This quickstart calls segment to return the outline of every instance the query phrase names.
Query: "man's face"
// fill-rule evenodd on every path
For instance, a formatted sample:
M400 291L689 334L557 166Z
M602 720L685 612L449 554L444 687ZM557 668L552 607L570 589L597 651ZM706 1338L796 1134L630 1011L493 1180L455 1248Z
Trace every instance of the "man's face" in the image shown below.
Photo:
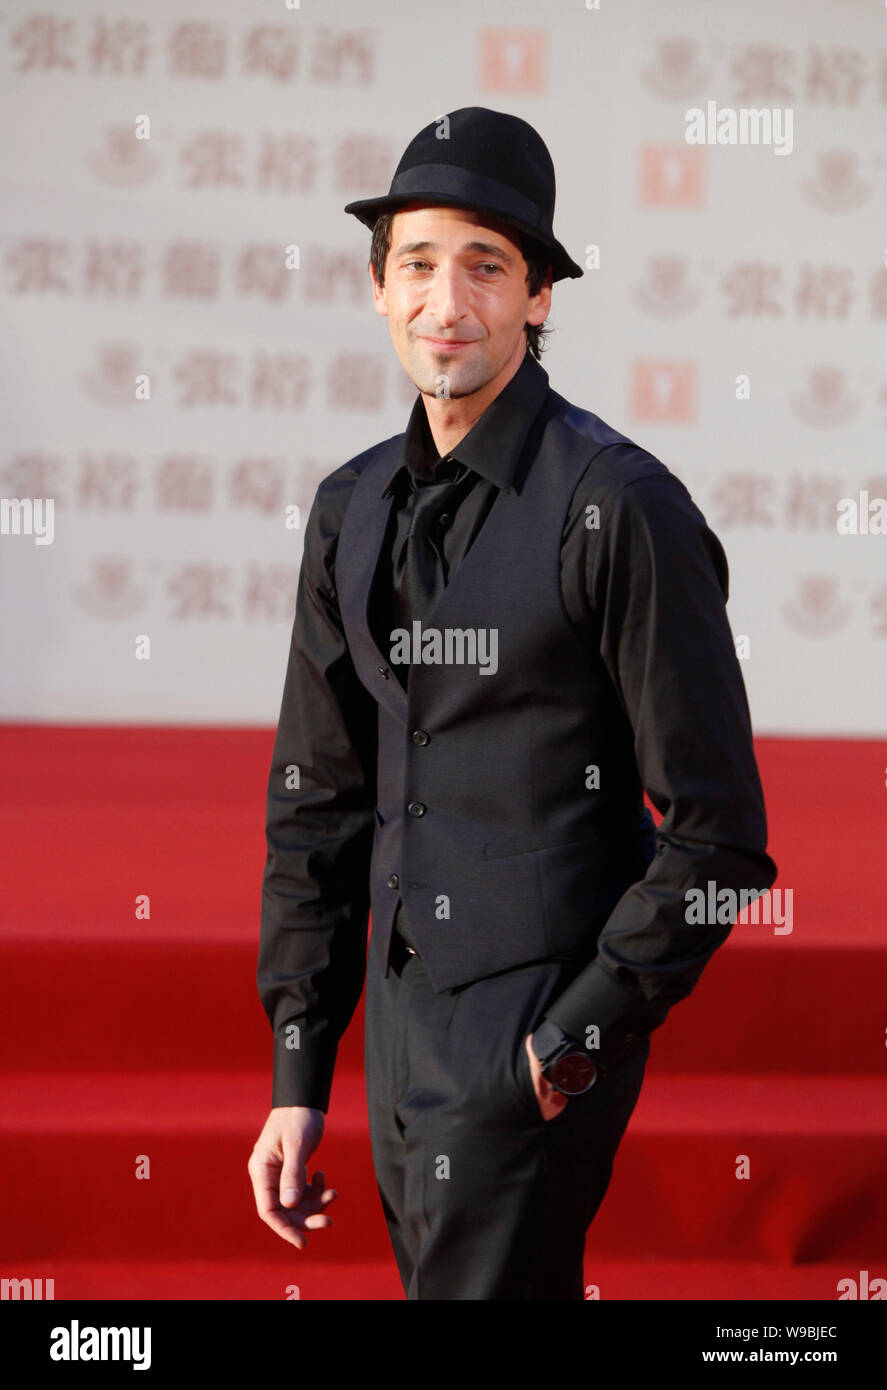
M404 369L420 391L430 395L460 397L478 391L512 363L521 364L525 350L524 323L541 324L550 310L551 276L538 294L530 297L526 281L527 267L518 245L506 228L469 209L411 204L394 216L383 289L373 280L375 309L388 318L390 335Z

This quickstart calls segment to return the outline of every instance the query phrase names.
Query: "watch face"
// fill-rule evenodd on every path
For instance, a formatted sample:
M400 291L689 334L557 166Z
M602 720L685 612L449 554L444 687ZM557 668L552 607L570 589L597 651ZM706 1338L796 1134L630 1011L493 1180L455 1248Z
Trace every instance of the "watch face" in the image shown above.
M597 1068L592 1059L579 1052L568 1052L556 1061L548 1071L549 1080L563 1093L569 1095L579 1095L588 1090L596 1078Z

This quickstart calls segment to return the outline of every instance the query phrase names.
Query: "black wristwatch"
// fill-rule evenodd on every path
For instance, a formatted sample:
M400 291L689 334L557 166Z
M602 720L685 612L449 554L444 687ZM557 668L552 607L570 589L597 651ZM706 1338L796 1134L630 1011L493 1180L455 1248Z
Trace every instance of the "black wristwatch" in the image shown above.
M598 1075L598 1067L585 1049L581 1048L556 1024L548 1020L543 1020L533 1034L532 1046L546 1080L562 1094L571 1097L586 1093L594 1084Z

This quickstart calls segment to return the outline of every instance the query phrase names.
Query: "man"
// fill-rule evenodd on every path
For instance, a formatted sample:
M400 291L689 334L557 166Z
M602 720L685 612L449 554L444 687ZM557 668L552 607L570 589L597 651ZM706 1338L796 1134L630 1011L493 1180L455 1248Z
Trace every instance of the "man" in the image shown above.
M269 783L258 984L276 1038L272 1110L248 1163L260 1216L300 1250L337 1194L306 1167L322 1136L338 1043L366 983L366 1081L375 1174L402 1282L409 1299L581 1299L583 1246L641 1087L653 1030L690 990L732 924L694 921L686 894L714 879L718 887L760 893L775 881L745 692L725 611L729 577L724 552L682 484L650 453L553 391L537 358L554 281L583 274L553 235L555 174L544 142L525 121L483 108L464 108L423 129L405 150L388 195L346 207L374 232L371 266L374 301L418 394L406 431L360 454L321 482L308 520L290 655ZM664 819L656 832L642 801L644 788Z

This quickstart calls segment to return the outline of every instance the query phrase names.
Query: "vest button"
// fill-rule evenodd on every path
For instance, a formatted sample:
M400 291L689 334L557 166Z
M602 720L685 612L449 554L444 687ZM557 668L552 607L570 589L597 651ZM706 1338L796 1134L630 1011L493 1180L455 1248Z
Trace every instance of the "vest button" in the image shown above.
M399 886L399 878L396 873L392 873L387 880L387 884L390 888L395 889Z
M427 809L426 805L420 802L411 802L408 806L408 811L411 815L416 817L424 815Z
M388 669L384 666L380 665L378 668L379 671L385 679L390 679L390 673Z
M418 730L414 730L411 736L414 743L418 745L427 745L430 740L430 735L425 731L420 729Z
M451 518L450 514L444 513L439 516L439 525L444 528L449 526L452 518Z
M631 1032L628 1033L623 1036L623 1042L627 1044L635 1040L635 1034Z

